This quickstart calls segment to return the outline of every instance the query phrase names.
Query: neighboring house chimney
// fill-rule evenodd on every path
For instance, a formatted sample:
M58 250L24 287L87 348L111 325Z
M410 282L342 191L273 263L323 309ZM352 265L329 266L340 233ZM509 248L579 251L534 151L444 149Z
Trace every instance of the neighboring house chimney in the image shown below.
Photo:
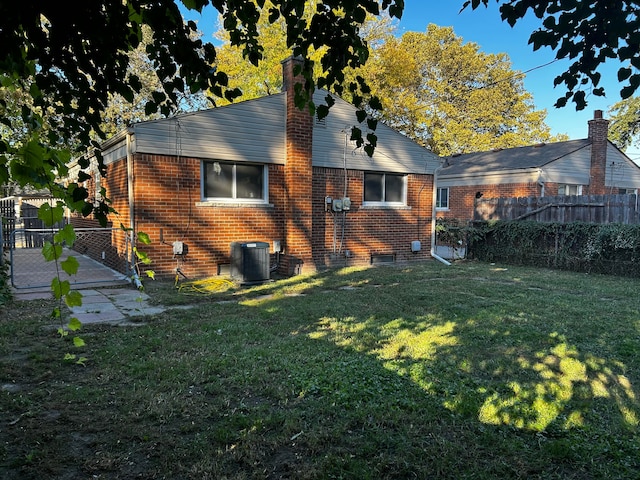
M590 176L589 194L601 195L606 193L605 184L606 162L606 156L608 143L607 138L609 121L603 118L603 114L602 110L595 110L593 119L588 122L588 137L591 142L591 153Z
M284 173L285 187L287 198L285 225L285 261L287 273L291 274L315 269L312 260L312 147L313 119L307 107L301 111L295 104L295 83L304 84L305 79L302 75L294 76L294 69L297 65L302 66L304 60L299 57L290 57L282 62L283 70L283 90L286 94L286 155Z

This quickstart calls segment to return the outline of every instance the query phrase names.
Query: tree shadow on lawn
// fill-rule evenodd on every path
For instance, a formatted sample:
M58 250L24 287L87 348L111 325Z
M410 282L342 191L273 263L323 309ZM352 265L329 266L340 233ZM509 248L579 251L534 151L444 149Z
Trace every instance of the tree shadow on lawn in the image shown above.
M418 295L407 291L402 283L381 286L362 279L362 274L357 272L353 277L355 288L327 291L314 287L313 295L325 295L325 313L307 332L309 338L326 341L347 349L373 356L388 370L410 380L428 394L437 397L447 410L473 417L485 424L502 425L533 431L543 431L553 428L564 430L576 427L589 427L590 421L601 422L602 411L597 412L598 405L605 405L610 421L632 430L638 427L640 416L638 390L626 375L627 366L622 361L601 356L572 342L568 337L588 336L589 332L579 331L562 334L545 320L535 304L549 301L544 291L538 298L529 297L530 307L518 305L517 313L504 313L505 307L488 298L473 299L473 308L461 309L458 304L428 292ZM617 349L629 349L628 343Z
M374 271L308 278L306 286L280 292L278 286L264 287L271 295L165 313L137 328L91 327L91 342L96 351L89 367L50 372L57 379L42 389L40 366L54 362L45 344L30 365L12 366L13 373L24 376L21 398L28 402L29 414L21 418L20 404L6 392L2 421L0 474L15 473L4 478L228 478L232 479L265 478L615 478L607 468L613 463L619 478L640 468L636 430L638 412L637 389L625 375L625 364L591 350L554 325L546 323L538 307L546 293L530 299L534 307L515 309L510 302L481 291L469 300L450 301L463 294L449 278L430 279L435 288L408 289L401 272L378 283ZM518 302L519 289L503 283L500 292Z
M382 408L391 413L394 408L423 410L425 421L444 422L448 427L435 429L439 438L465 446L456 453L472 463L479 460L471 452L483 451L493 464L485 473L502 463L489 445L500 448L515 470L516 457L526 455L534 476L536 468L554 470L553 462L559 458L579 459L565 472L566 477L598 474L589 471L591 465L626 456L622 464L631 464L630 471L640 466L637 455L640 445L636 437L640 408L637 388L626 373L635 369L616 358L617 345L604 352L596 344L610 340L610 331L599 342L579 340L583 336L591 336L591 332L573 331L573 323L558 325L556 320L548 322L543 313L550 299L546 291L532 292L528 286L500 280L464 306L451 301L451 296L465 296L445 279L439 287L416 292L407 288L401 281L380 285L365 273L344 276L342 285L327 285L319 278L312 279L304 293L304 309L296 299L262 299L255 305L276 317L288 310L315 313L311 323L301 322L295 333L309 339L340 347L341 351L374 360L379 367L364 369L358 361L346 367L330 358L302 358L290 368L300 383L302 396L329 398L361 398L363 404L373 403L390 389L397 389L398 398L410 398L406 404L387 404ZM444 432L448 429L462 422L466 425L454 434ZM509 438L513 449L498 441L498 437ZM500 289L502 298L492 299L490 292ZM524 297L531 305L521 305Z

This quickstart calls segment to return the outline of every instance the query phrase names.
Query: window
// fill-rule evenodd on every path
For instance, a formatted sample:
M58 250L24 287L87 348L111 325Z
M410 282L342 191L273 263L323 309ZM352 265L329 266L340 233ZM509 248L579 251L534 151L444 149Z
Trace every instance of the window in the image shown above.
M406 205L406 176L402 175L385 173L364 173L364 204L373 205Z
M437 188L436 205L436 209L448 210L449 206L449 188Z
M559 196L564 195L582 195L582 185L577 185L561 184L558 188L558 194Z
M203 196L205 200L228 201L254 203L262 203L267 201L266 191L267 179L267 169L262 165L228 162L203 162Z
M620 188L619 190L619 194L628 195L637 195L637 189L631 188Z

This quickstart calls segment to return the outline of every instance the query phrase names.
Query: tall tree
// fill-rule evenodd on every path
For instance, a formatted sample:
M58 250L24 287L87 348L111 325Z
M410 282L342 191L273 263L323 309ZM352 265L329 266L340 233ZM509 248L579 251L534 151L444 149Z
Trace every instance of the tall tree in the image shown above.
M441 27L431 24L424 33L408 32L398 39L391 39L373 53L371 60L361 69L368 80L373 93L379 97L385 109L377 114L387 123L441 155L499 148L507 148L552 140L549 127L544 123L546 112L535 109L532 97L524 88L522 75L512 69L510 59L504 54L484 54L476 43L465 43L450 27Z
M280 92L282 85L282 74L281 61L291 55L293 49L287 45L286 22L283 17L272 22L268 11L274 6L271 0L266 0L261 16L256 25L263 46L262 59L257 66L244 56L241 48L232 44L229 32L222 25L214 36L223 43L217 50L216 67L229 75L229 87L238 87L242 92L242 99L251 99ZM371 51L393 35L396 26L388 15L375 16L368 14L365 19L358 27L359 36L365 41ZM326 50L323 46L318 49L310 48L309 57L313 63L313 74L315 78L322 76L322 58ZM303 20L309 24L317 2L313 0L305 0ZM356 82L353 68L348 68L344 71L346 83ZM352 99L348 90L343 93L346 98ZM250 0L257 4L259 0Z
M500 5L501 18L513 26L531 11L542 21L542 26L531 34L529 41L534 50L544 47L549 47L556 51L556 59L571 59L572 63L567 71L556 77L554 85L564 84L567 90L566 94L557 100L556 107L564 106L570 100L575 103L576 109L583 109L587 105L586 96L588 91L597 96L605 96L605 89L599 85L601 78L598 68L607 61L616 61L621 63L618 73L618 79L623 85L620 91L621 99L630 98L640 86L640 7L638 0L581 1L577 0L496 0ZM463 9L470 5L475 10L481 3L487 6L490 0L466 0L463 5Z
M617 145L620 149L625 150L632 145L640 146L640 97L634 96L618 102L613 105L609 110L609 114L611 121L609 131L609 139Z
M211 67L216 59L216 47L192 36L198 29L194 22L185 23L175 0L128 0L117 2L102 0L81 3L65 0L57 2L1 2L0 7L0 85L29 92L34 106L41 107L43 113L54 112L45 119L51 127L48 132L33 132L30 140L19 147L3 137L0 141L0 183L6 182L11 171L26 183L53 185L57 174L65 174L69 151L65 140L74 138L85 147L90 145L93 132L101 133L102 116L110 95L119 94L129 102L142 87L140 79L128 72L129 58L127 54L138 47L143 37L142 27L147 24L154 36L145 50L162 83L162 90L154 92L153 99L144 107L149 115L157 110L166 115L179 100L180 92L210 91L213 95L229 99L236 98L241 92L228 88L228 75ZM254 3L247 0L182 0L186 8L200 10L211 3L220 13L232 44L241 47L245 56L254 64L258 64L264 51L256 25L262 11L267 9L271 23L285 18L287 42L294 54L305 58L302 73L306 79L305 87L297 93L298 105L316 109L309 97L316 86L329 88L342 93L346 88L356 91L355 100L361 99L357 92L366 87L364 82L344 85L344 69L365 63L369 54L366 45L358 35L358 28L368 13L378 15L382 8L398 18L402 12L403 0L329 0L315 5L308 22L304 17L305 0L272 0L272 6L266 8L263 0ZM72 185L56 194L68 197L67 202L87 214L94 210L81 186ZM322 75L316 79L312 74L313 66L308 54L323 47ZM14 122L11 116L3 113L0 121L11 128ZM33 123L45 123L43 116ZM327 109L320 109L319 114L326 115ZM27 117L31 114L25 110L21 116Z
M130 124L136 122L161 118L163 114L154 109L147 109L147 105L163 90L162 82L147 53L147 47L153 43L152 33L148 26L144 25L142 29L142 39L139 45L127 54L129 59L127 74L129 79L135 76L140 81L140 88L129 100L117 93L109 93L106 105L104 109L101 130L108 137L113 135ZM203 92L178 91L174 102L169 105L169 110L165 111L164 116L172 115L188 111L193 111L210 106ZM191 33L196 38L201 34Z

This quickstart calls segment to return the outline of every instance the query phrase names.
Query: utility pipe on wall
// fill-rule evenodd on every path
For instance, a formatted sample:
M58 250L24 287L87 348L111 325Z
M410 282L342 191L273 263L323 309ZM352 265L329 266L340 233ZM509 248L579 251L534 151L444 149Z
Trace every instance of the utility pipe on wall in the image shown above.
M127 186L129 209L129 225L130 231L129 233L131 249L129 261L129 265L131 270L131 276L138 289L141 285L134 267L135 261L135 255L133 252L133 247L135 244L136 237L135 228L135 206L134 183L134 172L133 163L132 140L133 132L130 128L126 134L126 150L127 172Z
M443 162L434 171L433 179L432 202L432 210L431 233L431 249L430 253L432 257L444 264L450 267L451 263L440 256L436 254L436 213L437 191L437 179L439 172L443 167Z

